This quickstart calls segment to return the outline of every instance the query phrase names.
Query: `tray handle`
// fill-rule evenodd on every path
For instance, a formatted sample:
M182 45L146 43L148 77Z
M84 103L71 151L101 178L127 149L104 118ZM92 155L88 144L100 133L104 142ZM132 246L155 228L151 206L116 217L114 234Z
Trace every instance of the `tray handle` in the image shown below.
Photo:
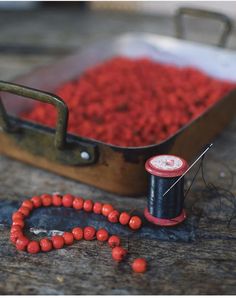
M66 142L66 137L68 121L68 107L61 98L55 95L35 89L16 84L11 83L2 81L0 81L0 91L7 92L12 94L17 95L36 100L42 102L51 104L55 106L58 112L56 128L54 140L54 144L57 149L61 149L65 146ZM17 129L10 123L6 110L0 97L0 126L4 130L9 132L13 132Z
M177 39L178 38L184 39L183 21L183 17L186 15L191 16L203 18L208 18L215 19L221 22L224 26L224 30L223 30L218 42L217 46L220 47L225 47L228 38L232 30L233 26L232 20L227 16L224 14L207 10L203 9L194 8L186 7L182 7L178 9L177 10L175 14L176 35Z

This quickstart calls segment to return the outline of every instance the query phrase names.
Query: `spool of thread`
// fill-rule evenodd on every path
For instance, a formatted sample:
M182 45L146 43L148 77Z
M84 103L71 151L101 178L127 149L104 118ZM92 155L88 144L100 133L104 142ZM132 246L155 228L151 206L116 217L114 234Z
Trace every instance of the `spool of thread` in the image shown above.
M174 155L159 155L149 158L145 165L146 170L149 174L148 200L147 207L144 212L146 219L154 224L162 226L171 226L176 225L182 222L186 218L186 214L183 208L184 200L184 177L182 177L178 183L164 195L165 193L175 182L188 168L187 162L183 159Z

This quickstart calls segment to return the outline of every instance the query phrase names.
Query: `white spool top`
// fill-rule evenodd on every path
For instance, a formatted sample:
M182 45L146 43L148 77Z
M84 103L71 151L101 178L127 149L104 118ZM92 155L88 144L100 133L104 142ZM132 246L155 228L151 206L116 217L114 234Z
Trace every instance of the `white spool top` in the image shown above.
M176 177L180 176L187 170L188 166L187 162L183 159L177 156L173 155L158 155L148 159L145 165L146 170L153 175L163 177Z

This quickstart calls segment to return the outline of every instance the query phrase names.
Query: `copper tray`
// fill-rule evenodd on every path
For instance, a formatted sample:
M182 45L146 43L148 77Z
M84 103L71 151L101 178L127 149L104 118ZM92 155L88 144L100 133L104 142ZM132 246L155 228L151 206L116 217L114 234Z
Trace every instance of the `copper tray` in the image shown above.
M19 78L12 84L0 81L0 89L3 93L3 100L4 106L0 104L0 152L9 156L67 177L75 179L114 193L133 196L146 193L147 178L144 166L146 159L155 154L168 153L176 154L190 161L206 143L212 140L231 120L235 115L236 90L231 92L197 118L191 121L176 133L164 141L153 145L142 147L121 147L67 133L67 107L60 98L47 92L53 92L60 84L77 76L87 68L114 56L121 55L129 57L141 57L145 56L155 60L183 66L188 65L196 67L217 78L236 81L236 53L232 51L158 35L141 33L133 34L127 33L116 38L91 44L77 53L53 65L38 69L29 74ZM59 114L56 130L38 124L23 120L18 117L19 113L34 106L36 100L51 103L57 108ZM28 86L23 87L14 84Z

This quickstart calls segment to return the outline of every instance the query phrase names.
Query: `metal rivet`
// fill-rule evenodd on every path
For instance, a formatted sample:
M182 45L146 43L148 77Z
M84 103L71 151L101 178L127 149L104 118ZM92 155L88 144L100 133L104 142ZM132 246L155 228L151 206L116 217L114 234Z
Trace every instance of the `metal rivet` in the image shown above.
M81 158L85 160L91 159L90 158L90 156L88 152L84 151L80 153Z

